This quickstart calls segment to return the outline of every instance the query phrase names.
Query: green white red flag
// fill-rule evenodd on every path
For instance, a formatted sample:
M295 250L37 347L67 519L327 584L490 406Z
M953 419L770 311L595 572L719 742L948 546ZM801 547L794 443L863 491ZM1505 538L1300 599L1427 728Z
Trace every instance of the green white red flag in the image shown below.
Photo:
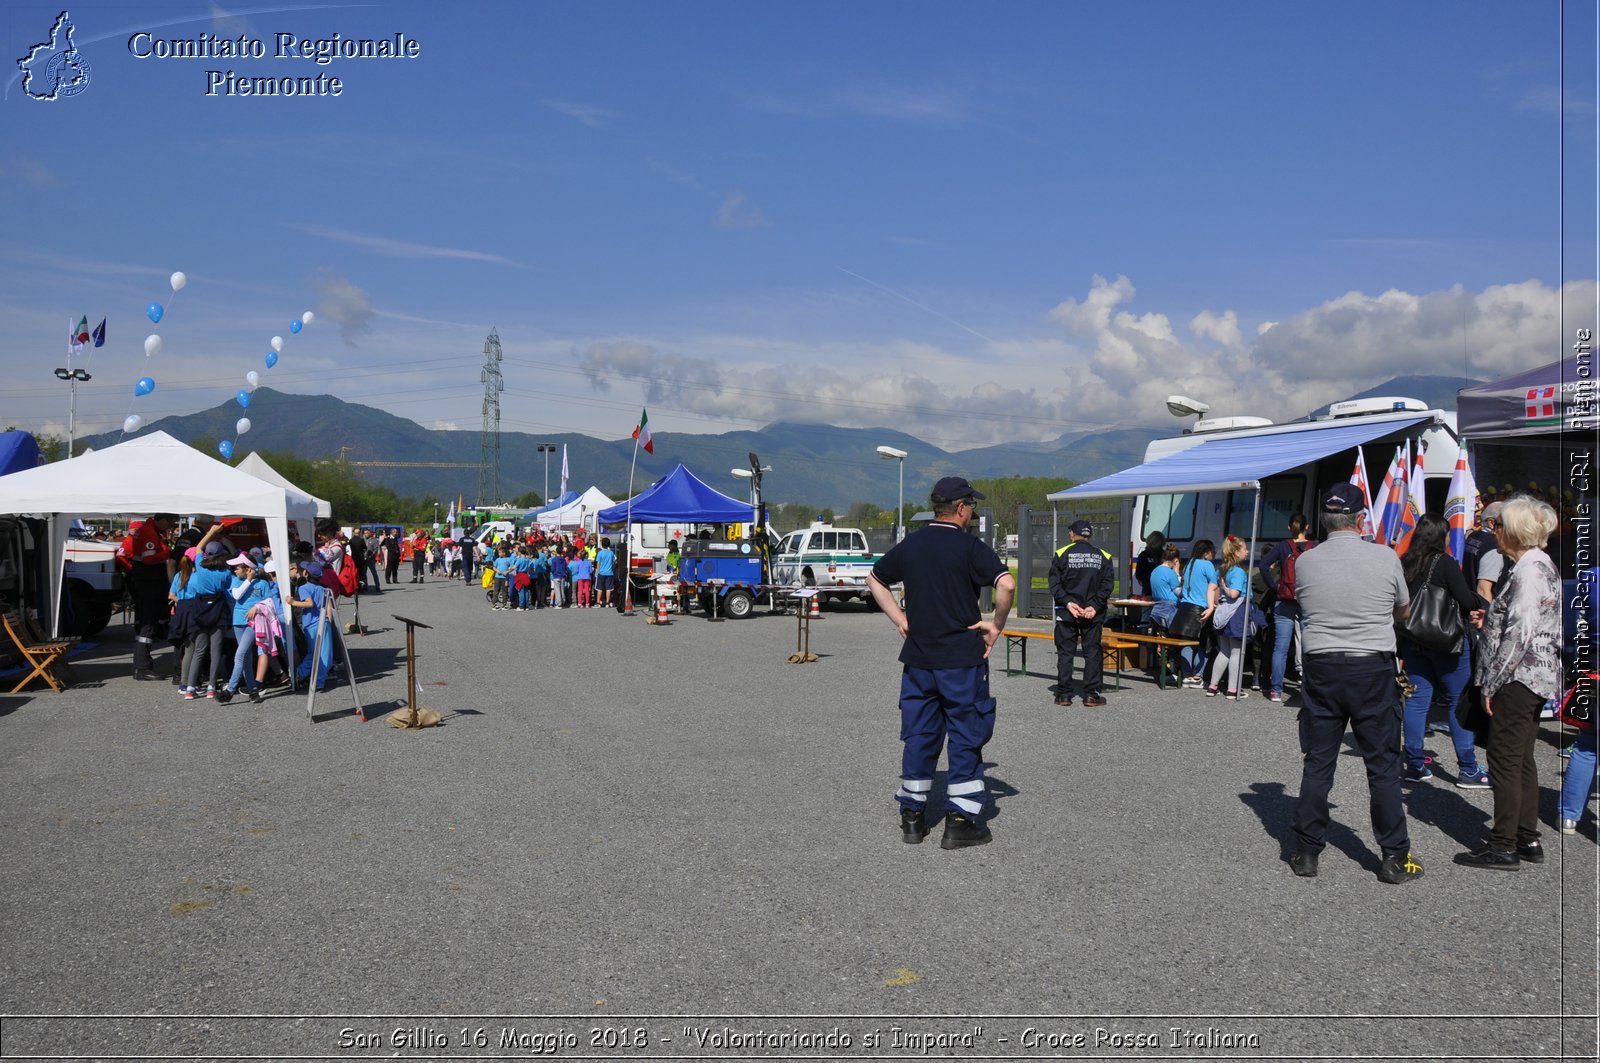
M637 445L641 447L648 453L653 454L653 439L648 424L648 416L647 409L642 409L640 421L632 433L633 438L637 441Z

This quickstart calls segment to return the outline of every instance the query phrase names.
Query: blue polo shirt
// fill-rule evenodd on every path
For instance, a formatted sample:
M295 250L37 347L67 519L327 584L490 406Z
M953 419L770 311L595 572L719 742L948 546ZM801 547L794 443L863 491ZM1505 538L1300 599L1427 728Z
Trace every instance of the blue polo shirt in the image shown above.
M983 665L985 646L981 633L968 629L981 620L977 597L982 587L993 586L1009 571L992 549L954 524L938 520L911 534L877 560L871 572L884 585L904 584L909 630L898 659L905 665L916 668L945 669Z
M1217 583L1217 570L1210 560L1198 559L1190 562L1181 579L1180 601L1205 608L1208 604L1208 586Z

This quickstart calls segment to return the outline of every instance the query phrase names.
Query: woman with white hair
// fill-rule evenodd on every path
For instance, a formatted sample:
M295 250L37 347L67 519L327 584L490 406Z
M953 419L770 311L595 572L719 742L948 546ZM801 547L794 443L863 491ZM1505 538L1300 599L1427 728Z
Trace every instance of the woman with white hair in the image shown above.
M1466 866L1515 871L1523 864L1544 861L1537 820L1539 793L1534 753L1540 710L1545 701L1559 697L1562 686L1562 615L1559 573L1544 548L1559 522L1552 506L1531 496L1517 495L1504 504L1496 532L1499 547L1512 571L1490 604L1483 621L1483 638L1475 664L1475 675L1490 719L1487 758L1494 798L1493 828L1487 846L1455 857L1455 862Z

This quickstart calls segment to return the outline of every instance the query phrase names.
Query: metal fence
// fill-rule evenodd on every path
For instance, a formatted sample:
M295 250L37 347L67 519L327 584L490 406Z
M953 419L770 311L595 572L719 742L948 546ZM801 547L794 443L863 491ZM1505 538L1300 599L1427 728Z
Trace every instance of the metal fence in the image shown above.
M1053 507L1047 511L1035 511L1031 506L1020 506L1017 513L1018 547L1016 556L1018 591L1015 614L1024 617L1052 619L1054 605L1049 588L1049 571L1056 552L1070 542L1069 525L1080 519L1088 520L1092 526L1092 542L1112 555L1116 576L1114 594L1121 595L1131 588L1129 547L1132 512L1131 500L1103 499Z

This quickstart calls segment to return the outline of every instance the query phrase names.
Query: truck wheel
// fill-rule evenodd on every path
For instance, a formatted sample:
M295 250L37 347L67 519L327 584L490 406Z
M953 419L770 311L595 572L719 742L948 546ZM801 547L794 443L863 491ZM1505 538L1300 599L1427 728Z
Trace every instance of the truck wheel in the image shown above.
M754 600L748 591L737 589L728 592L722 602L722 612L728 617L734 619L743 619L748 617L753 613Z
M816 586L816 580L813 571L808 567L801 572L803 586L808 587L812 587Z
M109 623L112 610L110 601L97 594L92 587L80 580L69 580L63 588L64 609L62 616L62 633L83 637L93 636L103 630Z

